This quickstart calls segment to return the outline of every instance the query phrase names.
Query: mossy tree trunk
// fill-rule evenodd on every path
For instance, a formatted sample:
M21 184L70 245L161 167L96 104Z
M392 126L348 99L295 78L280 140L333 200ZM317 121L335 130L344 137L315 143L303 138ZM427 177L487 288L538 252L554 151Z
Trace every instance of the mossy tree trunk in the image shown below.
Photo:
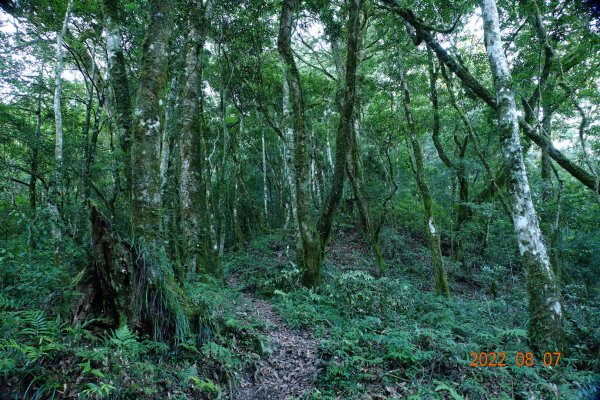
M563 327L563 318L562 305L554 273L551 266L538 222L536 211L533 204L527 174L525 168L520 141L518 120L511 74L506 57L503 51L498 16L498 12L495 0L481 0L483 15L485 43L494 81L498 111L500 140L507 177L512 209L512 217L522 260L527 272L530 320L529 325L529 337L533 347L540 351L551 351L562 343Z
M431 262L434 276L435 290L437 295L448 297L450 296L449 286L443 262L441 250L440 234L434 220L432 206L432 198L427 184L425 178L425 172L423 160L423 155L417 134L417 129L411 109L410 94L404 75L404 68L401 57L399 54L399 80L402 88L403 96L403 105L408 125L409 137L411 143L415 165L415 178L422 202L424 215L424 229L427 237L431 255Z
M30 168L31 170L29 184L29 201L30 207L34 215L37 213L37 191L39 147L41 139L42 117L42 94L41 90L43 81L43 70L41 69L37 80L39 87L36 99L36 125L33 142L31 146L30 163ZM32 237L31 245L35 248L35 242Z
M170 261L174 263L176 275L181 278L185 275L183 266L181 246L180 203L178 187L179 181L180 160L178 156L179 144L177 139L181 126L180 121L181 109L180 105L182 92L180 88L181 74L175 73L172 77L166 106L161 143L161 200L163 205L162 224L162 229L165 240L165 245ZM180 61L184 61L185 56L183 54Z
M207 262L210 249L205 214L207 210L204 204L205 188L202 181L202 173L204 166L204 154L200 151L203 147L202 140L204 126L201 115L202 87L202 51L204 46L206 31L212 9L212 1L208 1L203 4L198 0L190 17L190 29L188 39L188 47L185 68L186 81L183 94L181 118L182 122L179 147L180 153L180 180L179 184L182 242L186 274L188 278L198 272L206 272L210 269Z
M340 119L337 132L335 152L336 158L330 189L322 206L318 225L323 253L330 238L334 216L343 195L346 173L349 179L352 191L357 204L362 227L369 236L380 274L384 273L386 269L385 263L379 246L377 233L372 224L367 200L363 193L359 165L359 152L355 126L356 90L357 73L359 62L361 45L360 30L361 24L360 13L363 4L362 0L349 0L348 5L346 63L343 62L343 53L341 29L341 25L335 22L331 14L326 17L326 32L330 38L338 85L335 103L340 113ZM331 161L328 137L327 139L329 156Z
M161 226L161 154L160 150L161 130L161 98L166 88L168 44L171 27L172 2L168 0L151 0L149 4L150 14L146 37L143 44L135 116L132 126L134 131L131 150L132 163L136 168L132 178L131 214L133 226L133 243L126 241L113 232L111 225L94 205L91 209L93 249L95 257L80 286L85 295L84 300L76 306L75 319L84 317L87 309L96 309L109 326L128 325L151 336L154 340L180 341L187 338L196 326L190 323L202 314L202 309L191 300L176 282L171 265L166 255Z
M450 69L472 92L494 110L498 110L498 105L494 95L483 86L456 57L449 53L436 38L434 31L420 20L413 11L400 5L397 0L382 0L392 10L403 18L411 27L415 29L416 37L425 42L433 50L440 62ZM518 119L525 135L548 154L554 161L573 177L596 193L600 193L600 187L595 184L594 176L585 169L579 166L554 146L551 140L545 135L540 135L534 127L525 119ZM571 63L562 67L563 74L578 63ZM505 178L500 175L496 178L500 181ZM482 194L489 198L489 191ZM527 141L523 147L528 147ZM488 189L494 188L491 184Z
M336 138L334 171L331 180L331 186L322 207L318 224L322 250L323 252L330 238L334 214L338 207L344 190L344 184L354 120L354 112L356 92L356 72L358 65L358 50L359 42L358 33L360 25L360 8L361 0L349 0L349 15L347 25L348 36L347 41L347 53L345 69L341 59L341 51L339 43L340 39L338 33L333 38L332 45L334 53L336 68L340 80L345 72L344 88L336 93L336 102L340 110L340 119ZM331 35L335 32L332 28Z
M303 284L310 287L317 286L321 281L320 270L322 260L321 243L317 229L313 219L313 211L310 186L309 159L307 148L309 144L309 136L305 127L304 112L304 103L300 81L300 76L295 61L291 45L291 38L295 0L284 0L280 20L278 39L278 50L283 62L286 72L285 76L288 83L294 120L294 151L295 183L297 207L296 218L300 236L300 244L298 254L298 263L303 271Z
M117 135L120 147L124 154L122 162L125 177L126 195L126 201L129 201L131 196L131 189L132 169L130 152L132 140L132 119L131 112L132 98L129 87L129 83L121 36L122 20L119 10L119 5L117 0L103 0L102 4L104 17L109 83L114 95L114 110L115 122L117 129Z
M150 253L158 257L165 252L161 236L161 181L160 168L161 112L159 102L166 86L167 76L167 56L170 27L171 0L152 0L150 6L150 20L144 42L140 70L140 80L136 104L134 124L134 134L131 151L132 163L135 167L135 172L132 176L132 195L131 208L134 240L135 246L141 246Z
M268 196L267 173L267 165L266 152L265 137L265 133L263 129L261 129L261 144L262 166L263 190L263 205L264 217L266 225L268 225L269 216L268 205Z

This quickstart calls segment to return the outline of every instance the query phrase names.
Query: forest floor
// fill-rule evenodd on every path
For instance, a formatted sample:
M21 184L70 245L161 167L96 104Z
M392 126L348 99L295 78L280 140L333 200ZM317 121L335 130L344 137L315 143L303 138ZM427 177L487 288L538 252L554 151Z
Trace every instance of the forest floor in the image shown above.
M318 344L309 331L304 329L293 329L287 326L270 302L256 298L252 293L241 293L246 303L244 309L251 311L249 317L265 322L269 330L267 334L268 346L271 350L270 354L258 362L253 373L246 372L240 376L237 393L232 398L239 400L262 399L267 400L282 400L292 398L296 398L314 391L313 381L316 375ZM231 276L227 281L231 288L239 287L238 276Z
M516 365L516 354L529 352L526 327L527 295L522 274L505 266L472 259L472 268L467 272L448 262L448 274L453 290L452 300L441 299L433 293L428 249L420 236L407 231L385 231L381 246L389 268L385 277L374 276L375 266L368 241L355 225L340 225L328 249L328 256L322 267L323 282L316 290L301 286L302 273L294 261L295 236L284 230L258 235L243 248L226 254L223 259L224 280L208 278L192 282L185 288L195 303L205 308L207 318L200 321L199 334L176 344L160 343L125 326L110 331L92 326L93 320L72 326L58 313L68 314L72 299L79 295L73 288L70 268L57 269L51 260L53 248L9 259L5 268L0 268L0 281L9 283L0 291L0 398L35 399L80 398L204 400L296 400L471 399L494 400L521 399L600 399L600 359L598 355L600 332L600 295L580 284L564 285L569 352L564 354L559 365L545 366L539 356L533 366L525 368ZM506 354L506 366L499 368L473 368L471 355L498 351ZM503 288L494 295L493 282L501 282Z

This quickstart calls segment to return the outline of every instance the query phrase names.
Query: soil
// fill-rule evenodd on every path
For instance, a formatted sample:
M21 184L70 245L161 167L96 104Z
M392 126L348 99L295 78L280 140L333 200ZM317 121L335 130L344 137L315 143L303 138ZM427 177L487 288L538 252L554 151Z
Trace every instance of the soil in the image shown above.
M275 400L300 399L311 393L314 389L314 381L318 361L317 352L318 342L307 330L296 330L287 326L268 301L256 298L253 294L243 293L246 303L245 309L250 310L253 317L264 322L271 327L267 334L270 348L274 350L258 362L254 371L247 372L241 375L233 399L238 400ZM236 287L235 276L229 280L230 286Z

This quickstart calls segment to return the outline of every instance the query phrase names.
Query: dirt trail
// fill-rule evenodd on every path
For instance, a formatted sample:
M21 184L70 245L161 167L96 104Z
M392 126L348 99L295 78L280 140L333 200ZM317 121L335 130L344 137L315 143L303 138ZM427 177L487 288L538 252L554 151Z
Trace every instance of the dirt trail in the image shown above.
M306 331L293 330L287 326L268 301L257 299L249 294L243 294L254 317L268 323L271 327L268 333L269 344L273 349L272 354L260 360L253 374L242 374L236 394L232 397L236 400L278 400L302 398L304 394L310 393L314 387L313 380L315 375L317 360L317 348L318 342ZM230 286L237 286L234 282L230 282Z

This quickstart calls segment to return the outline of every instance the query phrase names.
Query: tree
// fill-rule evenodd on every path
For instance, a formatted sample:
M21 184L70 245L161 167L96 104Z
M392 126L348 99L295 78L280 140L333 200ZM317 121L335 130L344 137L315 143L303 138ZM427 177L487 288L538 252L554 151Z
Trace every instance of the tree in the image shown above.
M62 239L62 234L60 224L60 214L58 206L59 198L62 194L64 190L63 183L64 168L63 161L63 128L61 103L62 87L63 57L64 52L63 45L65 35L67 31L73 4L73 0L69 0L62 26L61 31L57 33L56 50L56 62L54 80L55 80L54 103L55 126L56 130L55 141L55 162L53 178L50 188L50 192L49 211L52 224L52 233L55 244L55 257L57 264L60 250L60 243Z
M114 96L115 106L115 120L119 142L124 155L123 166L126 182L126 198L128 202L131 197L132 171L130 151L132 139L131 93L130 91L126 63L121 39L122 21L117 0L103 0L103 8L106 37L106 43L108 67L109 71L109 81Z
M322 260L321 245L318 232L312 217L312 203L309 174L309 163L307 150L308 142L308 135L305 127L304 114L304 103L300 81L300 76L295 61L291 45L291 38L293 19L293 9L296 4L295 0L284 0L280 18L280 25L278 39L278 50L283 62L286 73L285 73L290 93L290 98L293 111L294 141L295 190L297 205L296 217L300 236L298 255L298 263L303 269L303 283L308 286L317 286L321 281L320 270Z
M201 101L203 97L202 92L202 55L207 27L211 17L213 4L211 0L207 0L204 4L199 0L194 6L190 19L190 29L188 39L188 48L185 67L185 74L186 80L184 89L181 115L183 120L179 139L180 161L181 168L179 186L183 242L184 260L188 277L198 272L206 272L211 270L209 255L211 251L207 228L208 222L207 209L206 187L202 178L204 158L203 134L204 126Z
M415 172L414 173L420 195L423 208L424 218L424 230L427 236L431 257L431 264L433 270L436 294L442 296L449 297L450 293L449 286L443 262L441 250L440 235L434 219L432 208L432 198L427 184L425 180L425 173L422 149L419 141L417 129L411 107L410 93L406 82L404 68L401 55L398 56L398 76L403 94L403 105L408 127L409 139L412 146Z
M527 284L528 288L530 321L529 326L529 338L539 351L560 346L562 341L563 310L554 275L538 223L537 214L532 201L529 183L523 159L519 133L519 125L511 75L506 57L503 53L496 0L482 0L481 4L483 15L485 42L496 90L500 139L504 162L508 177L507 186L510 194L512 218L523 263L527 271Z

